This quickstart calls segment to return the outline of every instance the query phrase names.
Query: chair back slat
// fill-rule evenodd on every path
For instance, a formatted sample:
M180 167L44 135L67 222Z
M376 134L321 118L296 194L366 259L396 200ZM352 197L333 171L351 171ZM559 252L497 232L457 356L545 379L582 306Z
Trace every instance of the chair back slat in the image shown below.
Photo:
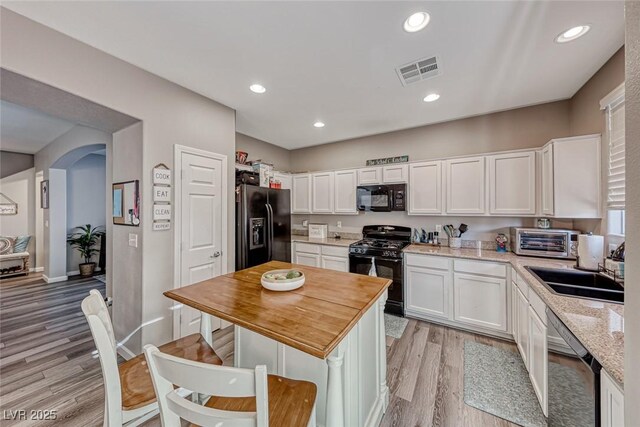
M255 370L218 366L179 358L159 351L155 346L147 345L144 350L158 400L162 421L164 427L178 427L182 418L200 425L215 425L220 422L224 422L224 426L231 426L230 420L235 418L241 423L237 426L268 427L268 409L267 374L265 366L258 366ZM244 412L238 413L202 408L194 412L191 403L174 394L174 385L202 394L223 397L256 397L256 412Z
M122 401L120 380L117 361L116 344L113 329L107 307L102 296L98 290L91 290L89 295L81 302L81 307L89 325L97 350L101 365L105 388L105 426L122 426Z
M201 394L230 397L247 397L256 395L255 370L220 366L188 360L160 352L161 356L157 357L156 364L158 374L171 383L190 390L196 390Z

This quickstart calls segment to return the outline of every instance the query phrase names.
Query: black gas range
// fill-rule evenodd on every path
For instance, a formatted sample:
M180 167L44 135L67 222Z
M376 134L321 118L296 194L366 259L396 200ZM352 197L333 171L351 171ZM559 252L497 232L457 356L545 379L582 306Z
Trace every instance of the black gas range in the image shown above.
M393 280L392 284L388 289L388 296L385 311L397 315L404 316L404 288L403 248L410 244L412 230L408 227L381 225L368 225L363 228L363 239L349 246L349 258L350 272L387 278Z

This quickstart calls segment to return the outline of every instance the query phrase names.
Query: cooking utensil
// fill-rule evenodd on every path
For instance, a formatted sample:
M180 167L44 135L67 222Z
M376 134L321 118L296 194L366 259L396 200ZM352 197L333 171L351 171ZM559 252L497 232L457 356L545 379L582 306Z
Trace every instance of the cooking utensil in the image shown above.
M461 224L459 228L460 235L459 237L468 230L468 226L466 224L462 223Z

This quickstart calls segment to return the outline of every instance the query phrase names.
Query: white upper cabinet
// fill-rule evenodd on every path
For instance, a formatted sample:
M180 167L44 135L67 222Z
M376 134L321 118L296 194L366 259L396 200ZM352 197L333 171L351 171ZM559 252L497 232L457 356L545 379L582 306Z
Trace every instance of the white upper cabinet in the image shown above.
M406 183L408 180L408 164L395 164L382 167L382 182L386 184L401 183Z
M452 159L445 162L446 191L446 214L460 214L464 215L473 214L485 214L485 157L471 157L467 158Z
M541 196L541 210L544 215L560 218L601 218L601 212L601 162L600 135L582 136L552 140L542 151L541 156L542 181Z
M311 196L312 192L311 179L311 174L297 174L292 176L292 204L291 209L293 214L311 213Z
M442 214L442 161L429 162L413 163L409 165L409 179L411 184L409 186L409 215L438 215Z
M358 169L358 185L371 185L380 184L382 181L382 167L370 167L366 168Z
M536 193L535 189L536 177L536 159L534 151L502 154L487 157L489 172L489 213L493 215L534 215L536 211Z
M329 214L333 213L334 193L334 172L323 172L319 173L315 173L311 175L312 183L312 204L311 209L312 213L324 213Z
M357 171L355 170L341 170L335 172L334 199L334 213L339 214L357 214L356 203Z
M553 145L549 144L541 151L541 211L543 215L553 215L554 207L554 190L553 186L554 182L553 171Z

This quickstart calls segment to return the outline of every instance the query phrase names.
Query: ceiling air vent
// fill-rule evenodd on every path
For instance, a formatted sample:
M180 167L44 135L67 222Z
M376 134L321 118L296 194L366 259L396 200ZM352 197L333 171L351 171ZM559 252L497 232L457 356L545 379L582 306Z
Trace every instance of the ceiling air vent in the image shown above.
M434 77L440 75L440 70L437 56L422 59L397 67L396 71L403 85L404 86Z

